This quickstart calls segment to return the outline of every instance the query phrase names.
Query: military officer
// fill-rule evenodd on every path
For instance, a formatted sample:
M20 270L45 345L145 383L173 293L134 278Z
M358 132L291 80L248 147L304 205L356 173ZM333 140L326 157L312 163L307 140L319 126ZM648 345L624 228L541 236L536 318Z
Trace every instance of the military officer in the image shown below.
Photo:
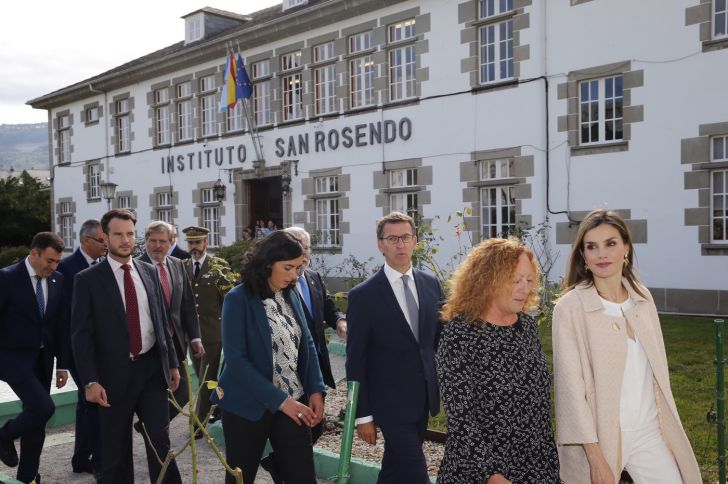
M223 259L211 255L206 252L208 244L208 228L192 226L183 229L191 258L183 261L184 266L192 285L199 321L202 343L207 351L202 358L193 360L194 368L200 382L204 380L217 380L222 345L221 340L221 314L225 284L224 277L230 270L228 263ZM202 420L206 416L210 409L211 404L209 400L210 392L203 384L196 410L198 415ZM214 415L209 422L218 419Z

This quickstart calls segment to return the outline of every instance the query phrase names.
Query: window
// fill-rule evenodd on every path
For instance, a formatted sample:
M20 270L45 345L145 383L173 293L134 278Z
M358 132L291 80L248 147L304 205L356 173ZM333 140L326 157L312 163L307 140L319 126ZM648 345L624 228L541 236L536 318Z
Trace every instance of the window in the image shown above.
M128 98L115 101L115 117L116 151L119 153L131 151L130 138L130 103Z
M390 195L390 207L392 211L396 211L407 214L417 221L418 219L418 194L415 192L408 192L406 193L396 193Z
M415 45L408 46L395 49L389 51L389 94L392 101L415 97L415 87L416 83L415 72L416 65L415 58Z
M116 208L123 209L131 210L132 209L131 205L131 201L129 196L117 196L116 204Z
M500 186L498 187L480 187L481 211L481 234L483 239L494 237L507 237L510 232L516 228L516 215L515 186ZM509 159L497 159L495 160L484 160L480 162L480 180L510 179L513 161Z
M480 4L479 15L481 19L483 19L507 13L513 10L513 0L480 0Z
M156 208L157 219L164 221L168 223L172 223L172 210L173 200L172 193L167 191L168 192L160 192L156 194L156 200L157 210Z
M57 131L58 143L58 163L67 163L71 161L70 140L70 115L62 115L57 118L57 125L58 133Z
M339 199L320 199L316 200L316 225L317 245L324 247L336 246L340 245L340 235L338 205Z
M350 36L349 41L349 53L356 53L371 49L372 47L372 31L367 31L354 35Z
M336 111L336 101L335 90L336 86L335 79L335 65L330 65L314 69L314 80L315 112L318 115L331 113Z
M86 124L92 123L98 121L99 119L99 110L98 106L92 106L94 107L90 107L85 110L85 120Z
M179 84L176 87L176 96L178 100L176 105L177 127L177 136L179 141L188 140L192 139L193 135L192 122L192 103L191 99L184 99L191 97L191 82L187 81Z
M321 198L316 200L316 227L317 245L325 247L336 246L340 245L340 231L339 202L339 198ZM316 194L336 194L338 191L338 176L323 176L315 178L315 190Z
M176 96L177 98L181 98L190 97L192 94L191 87L191 83L192 82L189 81L178 84L176 88Z
M396 42L408 39L414 38L416 34L415 31L415 19L409 19L389 26L388 31L388 42Z
M480 27L479 32L480 60L480 78L481 84L508 80L514 77L513 60L513 21L510 19L502 22L487 25Z
M226 111L226 130L227 132L243 130L245 128L244 113L244 109L242 103L238 102L235 107Z
M713 38L716 39L728 37L728 1L724 0L713 0L713 7L714 10L713 15Z
M170 119L169 96L169 92L168 88L154 90L155 114L156 145L164 145L170 143Z
M584 81L579 83L579 94L580 112L579 116L580 144L612 142L622 140L623 136L623 75L611 77Z
M417 168L411 168L407 169L392 170L390 173L390 187L393 188L415 186L417 185Z
M298 119L303 116L302 97L302 91L301 74L297 73L282 77L283 107L283 121Z
M218 247L220 244L220 231L219 210L217 206L202 207L202 226L209 230L208 237L209 245L212 247Z
M216 125L216 119L217 105L215 92L211 93L215 88L215 83L214 76L212 75L200 78L200 94L201 133L203 137L212 136L217 134Z
M100 183L100 164L92 164L88 165L87 172L87 196L89 200L98 200L101 198Z
M262 78L270 76L270 64L269 60L265 60L256 62L251 65L251 72L253 84L253 108L256 125L266 125L271 123L271 80L262 80Z
M61 234L63 241L65 247L69 249L73 248L74 237L72 219L72 206L71 202L61 202L59 211L60 215Z
M280 57L281 65L281 70L284 71L293 69L297 69L301 67L301 52L299 51L281 55Z
M201 15L197 15L186 18L186 41L187 43L199 40L202 38L202 20L203 20Z
M203 204L212 203L218 203L217 198L216 200L214 188L206 188L201 190L201 196L202 202Z
M334 59L335 55L334 42L328 42L323 44L317 45L313 47L313 62L316 63L322 62Z
M350 106L354 108L370 105L374 103L374 91L373 87L374 71L374 63L372 55L365 55L365 56L354 59L349 62L350 72L350 91L351 95ZM372 48L372 31L368 31L354 35L349 38L349 53L353 54L368 50Z
M721 242L725 243L728 239L728 169L712 170L711 177L711 212L712 240L715 242ZM711 141L711 161L716 162L724 162L728 161L728 136L716 136Z

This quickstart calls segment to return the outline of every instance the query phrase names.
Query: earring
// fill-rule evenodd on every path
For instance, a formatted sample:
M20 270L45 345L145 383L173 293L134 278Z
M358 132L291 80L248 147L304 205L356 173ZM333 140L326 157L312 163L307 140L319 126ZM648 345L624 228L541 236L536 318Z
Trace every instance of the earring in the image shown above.
M629 265L629 261L628 254L625 254L623 262L625 266Z
M590 272L590 270L589 266L585 264L584 266L586 271L586 272Z

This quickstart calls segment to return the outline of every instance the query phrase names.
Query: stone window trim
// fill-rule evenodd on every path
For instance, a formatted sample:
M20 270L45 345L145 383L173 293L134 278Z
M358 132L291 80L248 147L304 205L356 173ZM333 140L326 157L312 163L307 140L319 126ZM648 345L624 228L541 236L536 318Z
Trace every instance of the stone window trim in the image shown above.
M425 207L431 205L431 187L433 183L433 166L429 165L423 165L422 158L408 159L396 160L384 162L383 169L373 172L372 180L372 187L375 192L375 207L381 207L383 217L391 212L391 195L401 193L417 193L417 212L421 218ZM396 170L406 170L408 169L416 169L417 175L417 184L408 186L396 187L391 186L390 174Z
M715 0L695 0L695 4L685 9L685 27L698 25L698 41L701 43L702 53L728 48L728 35L723 37L713 38L713 21Z
M76 203L73 199L73 197L60 197L55 204L55 214L56 232L63 240L62 226L63 218L68 217L71 221L71 226L74 227L77 221L76 214L77 210ZM71 245L64 247L64 252L69 253L73 252L75 246ZM71 211L62 211L62 207L67 203ZM72 234L73 238L75 242L77 234L74 230Z
M644 105L633 105L631 101L631 89L643 87L644 83L644 70L632 70L631 60L614 63L572 71L567 76L567 81L557 85L557 100L566 100L567 115L557 117L557 128L559 132L566 132L572 156L628 151L631 138L631 124L644 121ZM621 74L623 78L623 136L621 140L581 145L579 138L579 83L583 81L606 78Z
M208 207L218 207L219 236L221 243L226 234L226 228L224 224L222 224L222 220L226 212L226 205L224 202L228 199L229 195L227 191L222 201L218 202L217 201L206 203L202 203L202 190L212 188L215 186L216 181L207 181L203 182L198 182L195 189L192 190L193 215L197 221L198 225L202 227L203 219L203 208ZM169 186L163 187L168 190Z
M105 165L98 160L96 160L85 163L82 168L83 178L83 182L82 189L85 194L87 203L100 203L103 199L100 193L100 188L99 191L99 196L95 198L91 198L89 179L89 172L91 166L98 166L99 170L99 176L102 180L105 169Z
M523 154L523 147L515 147L486 150L472 152L470 159L460 163L460 181L466 183L462 191L462 202L466 208L470 208L472 214L464 217L465 230L469 232L474 245L483 240L481 229L481 188L514 187L515 209L515 221L518 226L527 227L532 226L532 215L523 212L523 200L532 199L531 183L527 181L535 176L534 159L533 154ZM488 161L505 160L512 160L511 172L508 177L489 180L482 180L481 175L481 164Z
M103 115L103 107L98 100L90 103L84 104L80 114L80 118L86 127L100 124L100 120ZM96 109L96 119L88 121L90 111Z
M179 192L175 190L169 185L163 186L155 186L149 196L150 220L158 220L158 210L170 209L172 214L172 219L177 220L179 216L178 210L179 200ZM159 201L158 194L163 193L171 193L171 205L159 205Z
M342 241L340 246L313 246L311 251L316 252L335 254L341 254L344 244L343 240L344 236L350 234L350 222L346 221L344 211L349 208L351 187L351 174L344 174L341 167L335 168L317 169L309 170L307 177L301 179L301 193L303 197L303 211L293 213L293 223L303 225L304 229L311 234L316 234L316 201L322 199L330 199L334 198L338 199L339 221L339 233ZM338 176L338 191L334 192L316 194L315 179L323 176Z
M128 197L130 205L128 209L136 213L138 206L138 197L134 194L133 190L126 190L122 191L117 191L113 200L112 201L112 208L120 208L118 202L120 197Z
M698 126L698 136L681 140L681 164L690 165L690 169L684 172L684 190L697 190L697 204L684 208L684 225L688 227L697 227L697 238L702 256L728 256L728 241L725 243L713 241L712 237L711 216L711 199L712 195L711 174L713 170L723 170L728 168L728 161L712 162L711 157L711 142L714 137L728 135L728 120L722 122L702 124Z
M513 10L485 18L480 18L479 11L479 0L466 0L465 2L458 4L458 23L464 25L461 34L461 44L468 44L468 56L461 59L461 74L469 74L469 82L471 89L475 90L484 86L492 85L498 88L505 86L510 87L517 87L519 82L512 82L521 78L521 63L530 59L530 44L521 44L520 31L530 28L530 17L525 8L532 5L532 0L513 0ZM485 83L481 82L480 71L479 31L481 27L508 21L513 20L513 77L502 81L498 80Z
M53 144L53 151L56 162L56 165L63 166L70 165L72 155L74 151L73 143L71 142L74 132L73 127L74 121L74 117L69 108L61 111L56 112L52 119L54 143ZM68 159L61 162L62 155L61 151L62 133L68 133ZM60 125L60 119L66 117L68 121L68 126L62 128Z

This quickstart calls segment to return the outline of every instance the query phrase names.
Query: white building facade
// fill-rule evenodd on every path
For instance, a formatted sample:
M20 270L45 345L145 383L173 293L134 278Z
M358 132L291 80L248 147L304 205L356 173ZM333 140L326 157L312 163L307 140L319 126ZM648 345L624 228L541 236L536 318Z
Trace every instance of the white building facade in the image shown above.
M633 227L639 272L662 311L704 314L728 314L728 13L725 0L642 1L614 0L327 0L296 1L245 16L206 8L185 16L185 41L28 102L49 112L54 227L71 247L78 244L76 232L86 218L99 218L107 208L100 184L110 181L118 186L110 205L135 209L141 226L160 218L181 227L202 224L211 230L211 246L230 245L255 221L272 219L280 226L301 225L314 235L315 251L330 255L333 265L352 253L361 260L376 257L375 220L395 208L431 222L443 238L439 250L445 259L459 248L450 215L465 210L464 229L473 241L548 222L548 245L560 255L550 275L556 281L563 272L578 220L595 207L618 210ZM241 105L225 114L218 111L227 44L240 51L253 84L253 95L247 104L258 131L252 134ZM219 201L214 189L218 178L227 189Z

